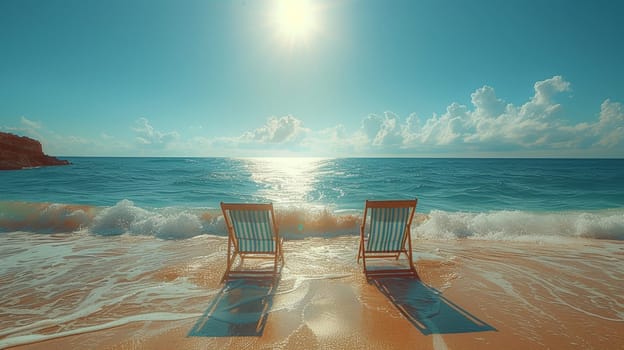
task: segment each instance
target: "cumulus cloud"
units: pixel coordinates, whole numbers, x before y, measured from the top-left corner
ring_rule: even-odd
[[[596,124],[592,126],[594,135],[598,136],[597,144],[605,147],[612,148],[618,146],[622,146],[624,139],[624,108],[621,103],[613,102],[607,99],[601,105],[599,120]]]
[[[515,105],[496,95],[495,89],[487,85],[477,89],[470,95],[470,106],[452,102],[442,114],[434,114],[427,118],[422,118],[413,113],[403,119],[391,111],[367,115],[355,130],[339,124],[318,130],[312,130],[305,127],[303,121],[293,116],[269,117],[265,124],[234,137],[223,137],[211,140],[202,138],[202,147],[197,147],[198,141],[193,139],[186,149],[208,149],[219,154],[227,149],[227,154],[249,155],[251,149],[256,156],[280,151],[321,156],[386,155],[496,155],[601,156],[623,156],[622,151],[624,144],[624,108],[621,103],[605,100],[600,107],[599,118],[575,124],[569,122],[557,101],[560,95],[571,90],[571,84],[558,75],[534,84],[534,93],[523,104]],[[148,124],[143,129],[149,134],[163,135],[148,128]]]
[[[569,90],[570,84],[558,75],[549,79],[535,83],[534,88],[535,93],[527,102],[520,106],[515,106],[511,104],[506,104],[503,100],[496,97],[494,89],[488,86],[478,89],[470,96],[474,109],[467,112],[469,116],[466,123],[467,128],[465,136],[461,141],[483,147],[508,146],[516,146],[522,148],[529,148],[547,144],[552,133],[557,131],[560,122],[554,118],[560,109],[560,105],[554,102],[554,97],[558,94]]]
[[[494,88],[486,85],[478,89],[471,94],[471,101],[475,108],[475,114],[481,115],[489,117],[493,117],[502,114],[504,111],[506,106],[505,102],[497,97]]]
[[[149,122],[147,118],[142,117],[137,120],[133,129],[136,134],[136,139],[139,144],[145,145],[158,146],[163,147],[179,138],[179,134],[175,131],[171,132],[162,132],[155,129]]]
[[[536,82],[534,86],[535,93],[531,100],[520,107],[518,114],[525,119],[545,119],[555,114],[560,109],[560,105],[553,102],[553,98],[558,94],[570,90],[570,83],[566,81],[560,76],[555,76],[555,77],[542,81]]]
[[[382,116],[371,114],[362,121],[360,132],[360,141],[368,142],[375,146],[380,146],[384,147],[393,146],[399,146],[403,143],[402,128],[398,116],[391,112],[385,112]]]
[[[239,136],[233,137],[224,137],[216,139],[214,143],[216,146],[223,145],[230,147],[253,147],[260,146],[269,147],[276,147],[282,145],[294,145],[302,142],[310,131],[309,129],[305,128],[301,120],[291,115],[280,117],[270,117],[265,124],[255,129],[245,132]]]
[[[245,132],[240,138],[241,141],[265,143],[277,144],[289,142],[295,140],[299,137],[308,132],[309,130],[303,127],[303,122],[295,117],[289,115],[280,118],[274,117],[270,117],[265,125],[252,131]]]
[[[596,110],[596,116],[574,124],[557,100],[571,90],[571,84],[559,75],[534,83],[533,94],[523,103],[513,105],[497,95],[494,87],[486,85],[476,89],[471,95],[468,105],[453,102],[442,112],[423,117],[413,113],[404,118],[390,111],[365,116],[356,126],[338,124],[318,130],[307,129],[302,120],[291,115],[268,118],[265,123],[235,136],[212,138],[202,136],[181,138],[176,131],[166,132],[157,130],[147,118],[139,118],[132,127],[136,139],[123,140],[102,132],[99,138],[91,139],[56,134],[37,121],[21,117],[17,126],[0,126],[2,129],[38,138],[50,145],[52,153],[72,155],[102,154],[105,149],[107,154],[122,155],[151,152],[155,155],[229,155],[304,154],[322,156],[385,155],[494,155],[605,156],[624,157],[624,107],[622,103],[606,99]]]
[[[552,98],[559,93],[570,90],[570,83],[566,81],[560,76],[554,76],[552,78],[537,82],[534,85],[535,94],[531,100],[531,105],[547,105],[552,104]]]
[[[392,112],[386,112],[382,115],[371,114],[363,119],[360,128],[351,135],[341,136],[349,139],[356,140],[360,150],[369,151],[395,151],[401,153],[417,153],[421,151],[463,151],[467,150],[484,153],[494,153],[502,151],[532,152],[537,151],[577,150],[581,152],[600,149],[612,153],[624,143],[624,108],[621,103],[606,100],[601,105],[599,119],[594,122],[584,122],[576,124],[570,124],[562,113],[561,105],[556,102],[557,96],[571,90],[571,84],[560,76],[554,77],[534,83],[534,94],[524,103],[517,106],[506,102],[497,96],[494,88],[487,85],[477,89],[471,95],[471,106],[454,103],[450,104],[442,115],[435,114],[422,120],[415,114],[409,115],[404,121]]]
[[[312,149],[317,147],[306,143],[312,131],[304,126],[303,121],[291,115],[281,117],[269,117],[264,124],[256,128],[243,132],[237,136],[229,136],[219,137],[212,139],[204,139],[203,142],[208,145],[203,149],[210,149],[212,154],[224,154],[230,156],[239,156],[290,155],[299,153],[307,149]]]
[[[449,145],[454,143],[465,135],[467,126],[469,122],[469,115],[466,106],[456,103],[452,103],[447,109],[445,113],[440,116],[434,115],[429,119],[425,123],[420,130],[415,130],[413,135],[409,139],[425,144],[431,144],[441,146]]]

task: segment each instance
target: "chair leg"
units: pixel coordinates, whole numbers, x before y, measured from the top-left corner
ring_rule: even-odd
[[[368,272],[366,266],[366,256],[364,244],[364,241],[361,237],[360,242],[360,244],[358,252],[358,257],[357,261],[358,265],[361,257],[363,264],[363,269],[366,276],[368,277]]]
[[[362,256],[363,250],[363,243],[361,239],[360,241],[358,252],[357,261],[358,265]]]
[[[276,275],[277,277],[278,265],[281,260],[282,268],[284,264],[283,243],[283,239],[282,239],[276,243],[276,248],[274,262],[274,269],[273,273],[275,277]]]
[[[279,257],[280,256],[277,251],[274,258],[274,267],[273,274],[275,275],[277,274],[277,270]]]
[[[366,251],[362,250],[362,256],[363,268],[365,275],[367,275],[366,260],[365,252]]]
[[[410,270],[412,270],[416,277],[417,275],[418,277],[413,261],[413,256],[411,240],[411,235],[409,235],[407,236],[408,242],[408,247],[409,249],[407,253],[406,251],[406,254],[408,258],[410,266]]]
[[[232,255],[232,249],[230,240],[228,238],[228,249],[227,254],[226,269],[223,276],[221,280],[221,282],[223,282],[229,277],[230,273],[230,269],[232,265],[236,255],[236,250]]]

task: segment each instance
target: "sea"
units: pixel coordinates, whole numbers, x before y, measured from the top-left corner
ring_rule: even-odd
[[[284,239],[285,260],[271,313],[289,315],[319,296],[314,283],[325,283],[359,295],[367,289],[360,282],[361,268],[356,261],[359,229],[366,200],[419,199],[412,231],[413,250],[419,273],[441,293],[479,292],[483,300],[500,300],[513,316],[521,310],[541,310],[507,322],[491,315],[499,306],[477,312],[500,331],[487,336],[507,335],[530,348],[550,348],[548,334],[567,334],[552,330],[552,325],[570,325],[569,333],[583,333],[577,349],[598,340],[592,328],[620,327],[624,318],[622,307],[622,241],[624,237],[624,159],[446,159],[412,158],[123,158],[69,157],[71,165],[0,172],[0,349],[24,344],[38,348],[113,348],[110,343],[119,337],[118,348],[136,348],[155,331],[147,326],[158,324],[157,332],[177,328],[182,340],[218,294],[229,292],[220,282],[225,264],[227,238],[220,202],[273,203],[280,232]],[[317,324],[305,318],[294,321],[325,334],[334,316],[331,312]],[[205,338],[207,348],[226,348],[230,338]],[[383,307],[390,320],[398,317],[395,309]],[[287,332],[280,344],[287,348],[292,334]],[[257,339],[250,339],[242,345],[254,349]],[[557,314],[544,322],[539,315],[551,315],[545,308]],[[583,327],[575,326],[574,320],[583,320]],[[441,298],[436,299],[426,304],[439,305]]]
[[[69,157],[71,165],[0,172],[0,233],[17,231],[39,234],[67,232],[86,232],[100,237],[125,234],[152,236],[163,239],[184,239],[204,234],[226,235],[219,202],[271,202],[275,206],[282,236],[293,239],[314,235],[328,236],[357,234],[365,199],[418,199],[417,212],[422,215],[413,229],[416,237],[427,239],[522,239],[535,240],[562,237],[576,237],[618,240],[624,239],[624,159],[441,159],[417,158],[113,158]]]

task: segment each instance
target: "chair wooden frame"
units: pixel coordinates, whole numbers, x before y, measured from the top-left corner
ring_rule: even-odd
[[[280,238],[272,203],[264,203],[260,204],[250,203],[220,203],[228,233],[227,260],[226,270],[222,278],[222,282],[234,274],[239,274],[252,276],[255,274],[262,278],[268,271],[244,270],[246,271],[232,271],[231,268],[237,255],[241,258],[241,264],[245,258],[256,259],[274,258],[273,277],[277,276],[279,262],[284,263],[284,258],[282,246],[284,239]],[[274,249],[270,250],[252,250],[242,249],[239,240],[231,213],[236,211],[243,212],[269,212],[271,234],[273,238],[274,245]]]
[[[388,274],[397,275],[406,274],[418,276],[413,261],[411,235],[411,225],[416,208],[418,199],[414,200],[387,200],[383,201],[373,200],[367,200],[365,205],[362,223],[360,230],[360,241],[357,262],[359,262],[361,258],[363,262],[363,269],[366,276],[373,275]],[[398,208],[409,208],[408,218],[405,225],[401,244],[398,249],[391,249],[371,250],[368,246],[369,238],[366,234],[366,227],[367,217],[371,209],[376,209],[378,208],[387,208],[391,209]],[[368,259],[381,258],[386,259],[393,258],[397,261],[402,253],[406,255],[410,267],[406,269],[388,269],[369,271],[366,264]],[[373,223],[372,216],[369,222],[370,227]]]

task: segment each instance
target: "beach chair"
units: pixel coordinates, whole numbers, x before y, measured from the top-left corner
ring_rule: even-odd
[[[360,230],[360,242],[357,262],[362,258],[364,271],[367,277],[374,274],[390,274],[401,275],[406,274],[418,276],[413,263],[410,228],[417,204],[417,199],[414,200],[366,201],[362,224]],[[401,254],[406,254],[409,267],[403,268],[397,264],[391,265],[390,268],[369,270],[367,264],[367,259],[384,259],[393,258],[397,261]]]
[[[255,258],[274,259],[274,264],[272,274],[277,276],[279,261],[283,266],[284,258],[282,248],[283,239],[280,238],[272,204],[241,204],[225,203],[221,202],[221,207],[224,217],[228,233],[228,241],[227,266],[222,281],[226,280],[233,274],[242,274],[246,275],[261,274],[266,274],[267,270],[255,270],[233,271],[231,269],[237,255],[240,257],[242,263],[245,258]]]

